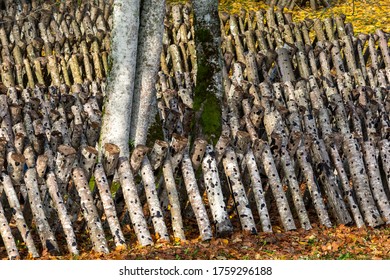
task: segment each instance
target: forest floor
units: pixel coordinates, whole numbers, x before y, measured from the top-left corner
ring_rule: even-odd
[[[130,226],[125,224],[122,228],[126,241],[126,246],[115,250],[113,238],[107,235],[108,244],[111,249],[109,254],[94,253],[88,232],[84,230],[77,231],[76,236],[80,249],[80,255],[76,256],[69,254],[54,256],[44,252],[39,259],[44,260],[94,260],[98,259],[107,260],[161,260],[244,260],[368,260],[375,260],[390,259],[390,225],[386,225],[376,228],[358,228],[354,226],[339,225],[328,228],[319,225],[315,213],[309,209],[309,215],[313,228],[309,230],[299,229],[285,232],[281,226],[277,214],[276,205],[271,204],[270,215],[273,226],[273,233],[260,232],[256,235],[251,235],[240,230],[241,226],[238,218],[234,211],[230,215],[234,231],[231,236],[222,238],[214,238],[208,241],[200,241],[198,229],[195,218],[185,218],[184,222],[187,241],[173,240],[169,243],[155,242],[153,246],[142,247],[138,245],[134,231]],[[22,259],[31,259],[24,244],[20,243],[18,247]],[[67,252],[65,238],[59,235],[57,237],[61,252]],[[0,246],[0,259],[7,259],[7,255],[3,246]],[[34,244],[40,244],[39,239],[34,228],[32,234],[35,240]],[[167,220],[168,229],[172,228]],[[260,220],[255,214],[255,220]],[[295,225],[300,226],[297,220]],[[256,227],[260,230],[260,224]]]
[[[321,6],[318,10],[314,11],[307,5],[303,7],[296,6],[292,11],[284,10],[287,12],[291,12],[293,15],[293,20],[296,22],[302,21],[306,19],[313,19],[318,18],[322,19],[339,14],[344,14],[346,17],[346,22],[351,22],[353,25],[355,33],[374,33],[376,29],[381,29],[386,32],[390,32],[390,2],[387,0],[328,0],[330,6],[326,8]],[[220,0],[220,9],[232,13],[238,13],[242,8],[249,11],[252,10],[267,9],[267,5],[262,0]]]

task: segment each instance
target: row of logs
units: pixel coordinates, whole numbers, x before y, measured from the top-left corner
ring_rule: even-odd
[[[225,58],[225,92],[222,115],[222,133],[214,145],[200,138],[191,139],[191,120],[198,113],[193,111],[193,92],[196,70],[196,53],[189,51],[194,44],[190,6],[168,8],[160,74],[157,86],[157,101],[164,139],[155,140],[152,147],[135,146],[129,158],[119,157],[119,148],[111,143],[103,146],[102,159],[97,163],[97,144],[100,128],[105,85],[102,80],[84,80],[69,87],[62,79],[59,85],[35,85],[31,88],[17,87],[1,88],[0,101],[0,233],[9,258],[27,257],[20,255],[16,240],[24,242],[30,255],[38,258],[41,248],[53,254],[77,254],[85,247],[80,236],[87,228],[94,251],[107,253],[113,248],[129,244],[122,225],[129,223],[141,246],[150,245],[157,241],[184,240],[187,234],[185,225],[196,220],[201,240],[207,240],[215,236],[229,236],[233,230],[233,219],[238,219],[242,230],[254,234],[259,231],[272,232],[275,225],[280,225],[287,231],[300,227],[309,230],[314,222],[329,227],[335,224],[354,224],[359,227],[367,225],[374,227],[390,221],[389,200],[390,196],[389,91],[388,51],[387,35],[380,30],[363,41],[348,31],[338,49],[328,44],[328,37],[311,39],[301,26],[290,41],[274,32],[266,34],[267,42],[257,39],[252,47],[242,34],[250,24],[246,24],[238,31],[230,26],[232,15],[224,22],[230,25],[224,34],[222,48]],[[272,19],[277,22],[277,13],[272,17],[251,25],[255,34],[263,24],[270,28]],[[299,52],[300,43],[304,44],[306,51]],[[229,47],[228,36],[236,37]],[[339,38],[342,31],[331,33]],[[367,76],[363,76],[363,69],[367,69]]]
[[[70,86],[74,84],[80,84],[86,81],[99,81],[105,79],[110,69],[109,53],[110,49],[110,31],[112,27],[112,1],[88,1],[82,2],[70,0],[58,2],[54,1],[47,1],[39,4],[34,1],[29,5],[25,3],[24,8],[20,12],[15,1],[6,1],[6,9],[1,10],[0,17],[1,72],[1,82],[8,87],[18,86],[22,88],[34,88],[35,84],[59,86],[64,83]]]

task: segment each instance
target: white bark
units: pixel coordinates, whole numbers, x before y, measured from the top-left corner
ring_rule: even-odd
[[[26,171],[24,178],[26,184],[28,195],[29,200],[32,212],[36,227],[37,227],[39,236],[41,240],[43,248],[47,250],[52,253],[59,253],[59,248],[56,239],[52,230],[51,229],[44,212],[41,198],[40,197],[40,193],[38,188],[37,175],[35,168],[31,168]]]
[[[227,213],[222,191],[221,184],[218,173],[217,164],[215,157],[215,153],[212,145],[206,145],[206,153],[203,159],[202,164],[202,168],[205,186],[206,186],[207,194],[208,199],[214,224],[215,224],[217,236],[224,236],[232,234],[233,228],[231,222]]]
[[[148,205],[151,217],[157,238],[161,241],[169,241],[169,237],[164,219],[163,212],[161,208],[157,193],[155,180],[152,167],[147,156],[143,158],[141,169],[140,170],[147,200]]]
[[[208,216],[202,198],[200,194],[195,175],[192,165],[192,163],[187,151],[183,154],[182,165],[182,171],[185,187],[188,195],[188,199],[194,212],[197,222],[199,228],[200,236],[202,240],[208,240],[212,238],[212,233]]]
[[[11,180],[8,174],[2,173],[0,179],[0,183],[2,188],[3,188],[8,200],[10,206],[13,210],[13,218],[25,244],[26,244],[29,253],[34,257],[40,257],[34,243],[30,230],[27,224],[23,215],[19,201]]]
[[[263,232],[272,232],[272,227],[269,214],[266,203],[264,191],[263,189],[259,171],[256,162],[254,154],[252,149],[249,149],[245,156],[246,164],[251,181],[252,190],[253,192],[258,211]]]
[[[94,171],[95,181],[98,189],[100,197],[102,201],[105,214],[112,234],[114,238],[115,243],[117,247],[122,247],[125,243],[125,239],[122,232],[115,208],[114,202],[111,195],[110,189],[107,178],[104,171],[102,164],[97,164],[95,167],[95,173]]]
[[[165,0],[142,0],[141,17],[139,31],[139,35],[137,61],[136,75],[134,87],[130,134],[130,139],[134,140],[135,145],[145,145],[150,121],[154,116],[152,107],[156,107],[155,94],[155,84],[157,80],[157,75],[159,68],[160,56],[162,48],[162,41],[164,25],[163,25],[165,6]]]
[[[174,237],[185,241],[185,237],[180,204],[179,197],[176,186],[175,181],[174,173],[171,160],[169,152],[164,161],[162,169],[163,169],[164,183],[167,193],[170,206],[170,211],[172,223],[172,226]]]
[[[55,207],[61,224],[64,232],[67,245],[69,252],[75,255],[80,254],[77,248],[77,244],[75,235],[70,218],[68,214],[62,197],[60,193],[56,178],[54,172],[50,171],[47,176],[46,182],[50,196],[51,196],[53,203]]]
[[[153,244],[153,241],[150,235],[146,221],[144,216],[142,207],[137,191],[132,172],[131,171],[129,160],[125,157],[120,157],[118,164],[118,173],[123,194],[130,217],[132,225],[138,240],[141,246],[145,246]]]
[[[224,169],[233,197],[242,228],[243,230],[252,234],[256,234],[257,231],[248,199],[246,195],[243,183],[242,184],[240,169],[237,161],[237,157],[234,151],[231,147],[228,147],[224,156],[223,157],[222,161]]]
[[[139,22],[140,4],[139,0],[130,1],[124,0],[115,0],[113,10],[113,23],[111,49],[113,63],[110,75],[107,91],[107,99],[105,103],[102,127],[100,139],[100,147],[107,143],[113,143],[120,147],[120,155],[129,156],[129,142],[130,119],[132,107],[132,103],[136,65]]]
[[[75,168],[72,173],[72,177],[80,197],[81,207],[84,218],[87,223],[88,228],[90,233],[91,240],[95,251],[97,252],[108,253],[109,251],[106,240],[102,225],[96,207],[93,202],[93,198],[83,169],[81,168]]]
[[[18,252],[14,238],[12,234],[11,229],[8,224],[8,222],[4,214],[4,210],[0,200],[0,236],[2,237],[9,259],[15,259],[20,257]]]

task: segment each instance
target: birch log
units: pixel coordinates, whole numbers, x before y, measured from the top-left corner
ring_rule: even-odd
[[[321,224],[327,227],[331,227],[332,225],[328,214],[326,210],[324,201],[323,201],[321,193],[315,181],[312,167],[309,162],[307,153],[304,146],[300,145],[296,152],[297,157],[300,167],[303,172],[307,188],[308,188],[312,201],[318,217]]]
[[[0,237],[1,235],[6,250],[8,255],[9,259],[14,260],[12,259],[17,259],[20,257],[18,251],[15,241],[8,223],[7,219],[4,214],[4,209],[0,200]]]
[[[296,228],[288,202],[282,186],[281,180],[277,171],[275,163],[269,146],[267,143],[263,142],[263,149],[261,157],[262,164],[269,181],[270,186],[277,205],[279,214],[281,218],[282,223],[286,231],[292,230]]]
[[[79,253],[77,246],[77,243],[75,234],[62,197],[60,193],[55,174],[51,170],[47,175],[46,183],[48,188],[49,193],[52,200],[57,213],[64,232],[67,245],[68,249],[71,254],[78,255]]]
[[[269,214],[267,207],[264,190],[263,189],[261,179],[253,151],[253,150],[249,148],[245,156],[246,165],[248,170],[251,182],[252,189],[257,207],[263,232],[272,232],[272,227]]]
[[[338,176],[342,187],[345,199],[348,203],[355,222],[357,227],[364,227],[365,224],[357,203],[356,203],[354,191],[351,186],[342,162],[341,158],[337,149],[333,143],[329,144],[330,155],[333,163],[337,171]]]
[[[150,234],[144,215],[134,180],[129,161],[127,157],[120,157],[118,161],[118,173],[120,181],[122,191],[125,201],[130,217],[132,225],[138,240],[141,246],[145,246],[153,244],[153,241]]]
[[[285,180],[286,180],[291,193],[292,199],[302,228],[306,230],[310,230],[312,228],[310,222],[307,211],[306,211],[302,195],[301,194],[299,184],[297,180],[296,175],[294,170],[294,166],[289,153],[283,146],[281,152],[281,156],[280,158]]]
[[[163,212],[161,208],[157,193],[155,181],[153,171],[151,165],[147,156],[143,158],[141,169],[140,170],[144,187],[148,205],[151,217],[153,224],[155,230],[156,238],[161,241],[169,241],[169,237],[166,226],[164,221]]]
[[[383,220],[386,224],[390,224],[390,205],[384,189],[379,168],[378,162],[376,154],[376,149],[371,141],[366,141],[362,143],[362,147],[365,165],[369,181],[372,194],[377,206]]]
[[[169,208],[171,216],[173,233],[175,238],[182,240],[186,240],[185,236],[179,198],[176,186],[174,174],[171,160],[169,152],[164,161],[162,169],[163,169],[164,185],[167,192],[169,203]]]
[[[78,167],[73,170],[72,174],[72,178],[75,184],[77,190],[80,197],[81,207],[83,215],[88,227],[90,234],[93,247],[96,252],[108,253],[109,251],[104,233],[101,222],[96,207],[93,203],[93,198],[85,175],[83,169]]]
[[[51,229],[43,210],[42,200],[41,200],[38,187],[37,176],[35,168],[30,168],[25,172],[24,180],[26,184],[29,201],[35,224],[36,224],[43,248],[54,254],[59,253],[59,248],[55,237]]]
[[[203,178],[206,188],[208,200],[217,236],[221,237],[230,235],[232,233],[233,229],[231,222],[230,222],[223,196],[220,179],[218,174],[217,163],[215,159],[215,153],[212,145],[207,145],[206,148],[205,155],[202,162],[202,166]]]
[[[256,234],[257,232],[252,213],[245,191],[243,183],[242,183],[240,171],[236,155],[234,151],[231,147],[228,147],[222,160],[224,168],[225,173],[233,196],[236,208],[241,224],[243,230],[252,234]]]
[[[356,140],[350,135],[346,135],[343,142],[343,150],[347,159],[353,185],[361,211],[365,220],[369,226],[374,227],[381,225],[383,221],[377,208],[369,186],[369,182],[367,177],[365,168],[364,163],[362,157],[359,152],[359,147]]]
[[[104,171],[102,164],[96,164],[94,174],[96,184],[98,189],[101,200],[103,204],[104,212],[110,228],[113,237],[115,242],[116,247],[124,246],[125,242],[125,239],[121,229],[117,214],[115,210],[115,206],[111,194],[110,189],[107,178]]]
[[[1,184],[7,197],[9,205],[13,211],[13,217],[16,221],[16,225],[22,237],[22,238],[26,245],[29,253],[34,257],[39,257],[38,252],[34,243],[32,235],[23,215],[17,194],[10,178],[6,173],[2,173],[0,179]]]
[[[188,199],[193,210],[194,211],[200,234],[201,240],[208,240],[212,238],[212,233],[209,219],[204,205],[200,194],[192,164],[191,160],[188,154],[188,151],[185,151],[183,155],[182,164],[181,168],[183,176],[185,187],[188,195]]]

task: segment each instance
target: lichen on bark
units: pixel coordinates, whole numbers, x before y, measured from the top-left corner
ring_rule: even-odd
[[[194,17],[195,37],[197,56],[197,69],[195,90],[194,103],[194,109],[198,114],[194,121],[194,127],[195,133],[202,134],[207,140],[212,141],[218,139],[221,133],[221,111],[222,89],[222,80],[221,63],[222,63],[219,46],[221,34],[220,30],[218,12],[218,3],[206,0],[207,1],[193,1],[194,11]]]

